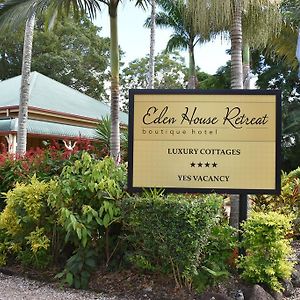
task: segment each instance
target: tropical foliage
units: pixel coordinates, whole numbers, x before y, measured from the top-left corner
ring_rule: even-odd
[[[208,35],[203,35],[194,30],[191,17],[187,13],[187,9],[185,1],[181,0],[161,0],[156,2],[161,10],[161,11],[157,13],[155,19],[157,26],[164,28],[170,28],[174,31],[170,39],[167,44],[166,49],[167,52],[171,52],[175,50],[188,50],[189,54],[189,73],[188,88],[197,88],[197,82],[196,69],[194,49],[197,44],[203,42],[208,39]],[[146,22],[146,26],[150,26],[151,19],[149,17]]]
[[[109,39],[99,37],[100,28],[95,26],[86,18],[81,18],[79,21],[72,18],[66,18],[58,22],[52,31],[45,30],[44,22],[38,21],[35,27],[32,58],[32,71],[37,71],[51,78],[99,100],[108,100],[104,87],[104,83],[108,78],[107,69],[109,65]],[[20,73],[22,58],[22,45],[24,28],[14,31],[7,31],[0,33],[0,63],[2,67],[0,69],[0,79],[3,80],[19,75]]]
[[[261,213],[263,212],[253,212],[249,219],[243,224],[244,231],[242,244],[248,254],[240,259],[239,267],[242,268],[242,277],[254,283],[261,283],[266,285],[273,290],[280,291],[284,289],[280,281],[281,280],[289,278],[291,275],[294,263],[287,260],[292,253],[291,241],[286,237],[290,234],[292,227],[293,215],[283,215],[277,212]]]

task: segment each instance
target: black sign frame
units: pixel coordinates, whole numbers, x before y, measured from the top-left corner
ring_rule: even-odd
[[[281,111],[281,90],[202,90],[169,89],[131,89],[129,92],[129,110],[128,143],[128,191],[131,193],[141,192],[146,189],[162,189],[168,193],[219,193],[242,194],[280,194],[281,188],[281,130],[282,132],[281,125],[282,120]],[[133,186],[133,167],[134,163],[133,159],[134,155],[133,151],[134,149],[133,145],[134,141],[134,96],[137,95],[180,95],[184,94],[189,95],[274,95],[276,98],[276,119],[275,123],[276,128],[275,155],[276,159],[274,168],[275,168],[275,189],[253,189],[227,188],[223,189],[215,188],[214,189],[208,188],[195,188],[169,187],[157,186],[159,187],[147,186]]]

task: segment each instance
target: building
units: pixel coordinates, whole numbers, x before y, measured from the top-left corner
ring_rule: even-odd
[[[80,137],[91,141],[97,139],[95,128],[97,124],[102,118],[110,115],[110,107],[103,103],[60,83],[37,72],[31,72],[30,84],[28,114],[28,144],[27,148],[41,146],[43,140],[52,139],[64,141],[66,146],[72,147],[72,142]],[[17,76],[0,82],[0,143],[7,144],[9,152],[15,153],[16,147],[16,137],[18,125],[19,102],[20,96],[21,76]],[[120,111],[120,120],[121,126],[127,126],[128,122],[128,115]]]

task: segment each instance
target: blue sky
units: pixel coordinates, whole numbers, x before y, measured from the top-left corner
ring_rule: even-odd
[[[149,52],[150,36],[150,30],[143,27],[145,20],[150,14],[149,10],[145,12],[141,9],[135,7],[133,2],[126,0],[119,5],[118,15],[119,35],[119,43],[121,48],[125,53],[124,61],[127,63],[137,58],[143,57]],[[211,74],[215,73],[218,67],[225,65],[230,58],[225,52],[226,49],[230,48],[230,43],[219,38],[212,42],[202,45],[196,47],[195,56],[196,63],[201,69],[201,70]],[[156,39],[155,54],[165,49],[166,45],[171,33],[170,30],[157,28],[156,33]],[[101,36],[108,37],[109,35],[109,21],[107,8],[103,5],[104,9],[94,22],[98,26],[102,27]],[[187,54],[183,52],[183,55],[188,63],[187,58]]]

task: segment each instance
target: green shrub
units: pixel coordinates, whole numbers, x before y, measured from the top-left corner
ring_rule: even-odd
[[[237,234],[236,229],[230,226],[225,222],[213,226],[209,236],[207,245],[205,247],[204,252],[205,254],[201,263],[198,274],[193,280],[197,291],[201,292],[209,285],[215,285],[215,284],[229,276],[230,272],[229,268],[230,268],[229,262],[232,257],[234,249],[236,249],[237,245]]]
[[[283,172],[281,178],[281,191],[280,195],[260,195],[254,196],[250,199],[253,201],[253,209],[256,211],[264,211],[262,212],[276,211],[285,214],[290,214],[292,211],[296,216],[300,217],[300,167],[295,170],[288,173]]]
[[[17,183],[15,188],[5,193],[7,205],[0,215],[0,228],[4,234],[1,237],[1,252],[2,254],[1,263],[5,265],[8,253],[12,253],[17,254],[18,259],[24,264],[33,265],[37,267],[45,267],[51,260],[51,243],[50,238],[53,233],[53,223],[52,214],[47,205],[47,201],[48,193],[51,188],[51,183],[40,182],[34,176],[28,185]]]
[[[126,232],[126,239],[131,249],[127,254],[129,260],[137,266],[149,270],[155,270],[173,275],[177,285],[190,287],[194,278],[199,272],[199,268],[204,260],[206,247],[208,243],[211,231],[214,225],[218,223],[222,199],[220,196],[212,195],[204,197],[184,195],[170,195],[163,197],[158,193],[148,194],[141,197],[137,196],[121,203]]]
[[[47,182],[40,181],[34,176],[29,183],[16,183],[16,187],[5,194],[7,204],[0,216],[0,229],[2,229],[0,239],[0,261],[3,265],[11,254],[24,264],[39,267],[46,267],[54,258],[62,262],[66,261],[65,269],[57,277],[63,277],[65,282],[76,287],[86,287],[91,273],[95,268],[100,258],[104,257],[107,265],[114,251],[109,247],[114,246],[110,234],[110,227],[120,220],[120,210],[116,202],[123,198],[126,175],[124,166],[117,167],[112,159],[106,158],[101,161],[95,159],[84,151],[78,160],[74,161],[71,166],[68,161],[59,176]]]
[[[120,217],[120,211],[117,202],[123,198],[126,175],[124,166],[117,167],[111,158],[106,158],[101,161],[94,160],[88,153],[83,153],[78,161],[77,159],[71,166],[66,166],[56,181],[49,197],[49,203],[56,214],[59,224],[63,229],[65,233],[65,242],[73,249],[74,255],[68,261],[64,271],[58,276],[65,277],[66,282],[77,287],[86,287],[90,273],[96,265],[96,260],[100,258],[99,255],[104,254],[107,265],[112,255],[111,247],[110,229],[113,224],[119,221]],[[84,272],[84,277],[80,274]]]
[[[71,151],[66,150],[57,143],[50,145],[46,148],[32,148],[27,151],[25,155],[20,157],[7,153],[2,153],[0,156],[0,192],[6,192],[13,188],[17,182],[30,183],[31,177],[35,175],[40,180],[49,181],[56,175],[60,174],[64,166],[71,165],[75,160],[79,159],[83,150],[86,149],[93,152],[94,148],[86,141],[82,140],[78,140],[75,148]],[[5,196],[0,193],[0,211],[2,211],[5,206]]]
[[[277,291],[282,290],[280,279],[285,279],[291,276],[293,265],[288,259],[292,252],[290,241],[287,237],[291,232],[293,217],[274,212],[265,213],[261,212],[253,212],[248,220],[243,223],[243,237],[242,246],[246,251],[246,256],[242,256],[239,261],[239,266],[242,270],[242,277],[247,280],[253,283],[262,283]]]

